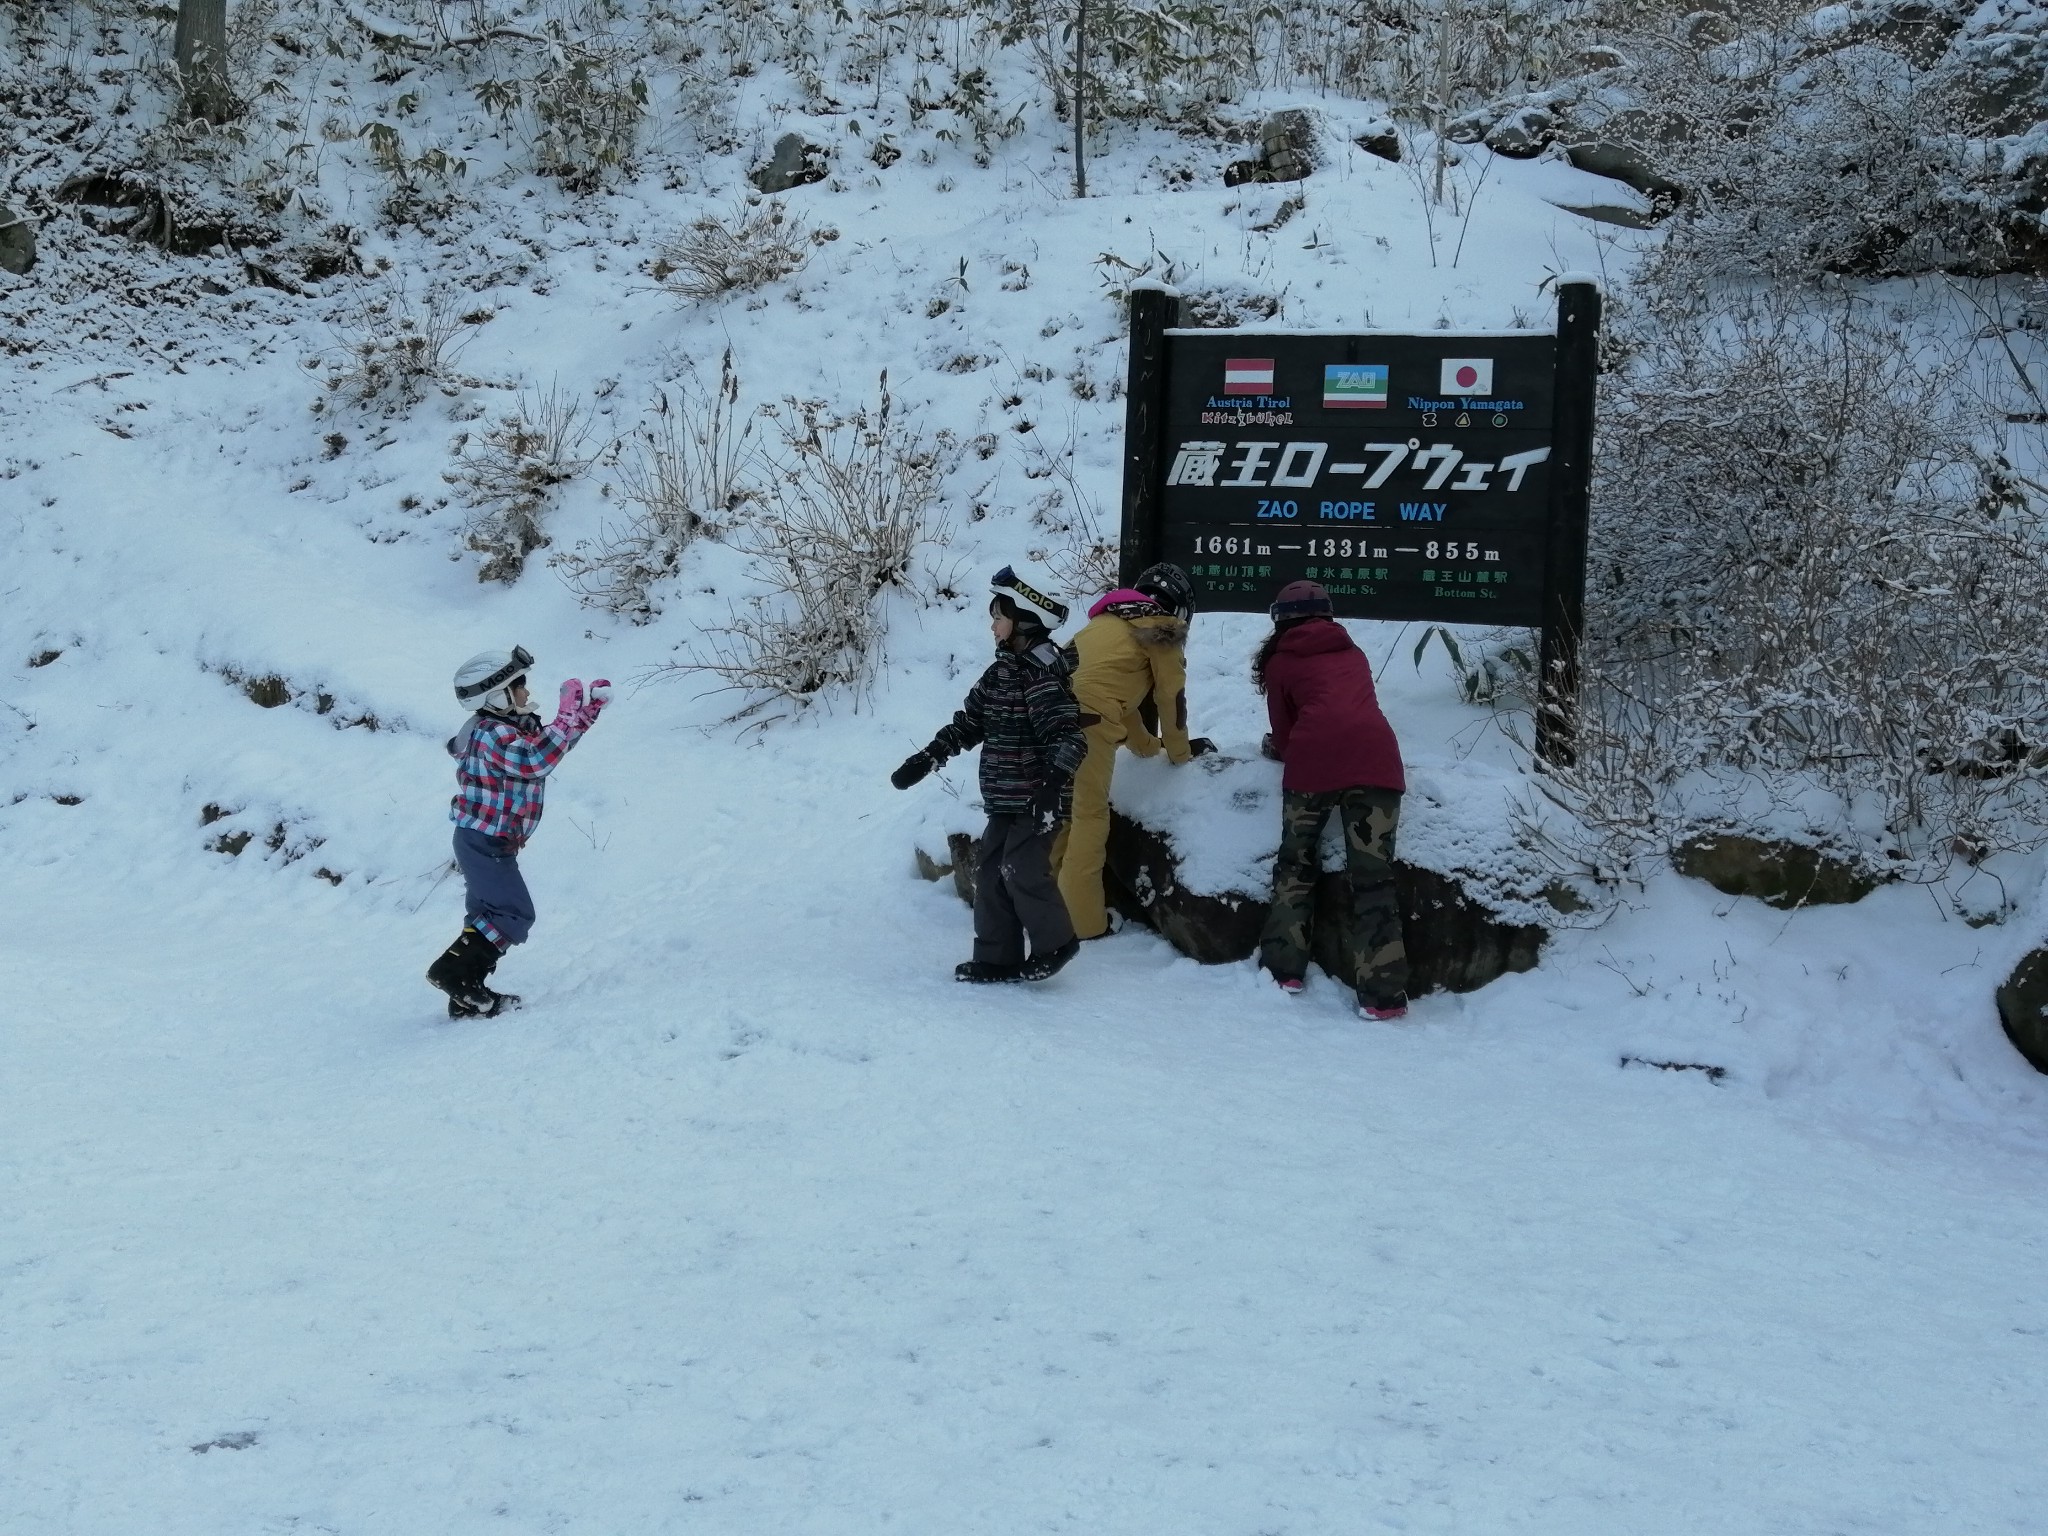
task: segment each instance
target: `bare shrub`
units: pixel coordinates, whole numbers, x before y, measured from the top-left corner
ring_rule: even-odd
[[[801,710],[832,691],[845,690],[860,701],[880,668],[886,632],[886,601],[892,593],[928,601],[939,580],[919,559],[926,547],[943,543],[946,528],[935,512],[943,456],[953,445],[944,433],[931,440],[899,418],[883,373],[878,405],[836,416],[822,402],[789,400],[767,412],[781,439],[769,452],[762,513],[744,526],[735,545],[751,558],[761,592],[733,608],[726,624],[707,629],[703,649],[663,672],[710,675],[720,691],[736,691],[746,699],[727,721],[740,721],[777,706]]]
[[[478,580],[512,583],[522,574],[527,555],[551,542],[542,525],[556,488],[585,471],[598,455],[586,451],[594,429],[578,400],[550,389],[522,394],[517,408],[474,435],[464,433],[456,442],[457,465],[443,475],[469,508],[464,527],[466,545],[485,557]]]
[[[740,203],[726,218],[708,214],[695,219],[686,230],[663,243],[652,272],[669,291],[691,300],[710,301],[732,292],[752,290],[794,274],[806,264],[816,241],[801,216],[788,212],[779,200]]]
[[[756,465],[755,418],[739,412],[739,380],[730,349],[726,350],[717,386],[705,388],[690,371],[673,407],[666,391],[660,396],[653,421],[642,425],[617,451],[621,492],[633,511],[622,521],[606,525],[599,537],[557,557],[553,562],[584,603],[644,623],[659,613],[652,589],[679,569],[684,552],[698,536],[722,537],[760,494],[754,478]]]
[[[1118,585],[1120,538],[1106,528],[1098,501],[1077,470],[1078,424],[1070,415],[1065,442],[1055,451],[1034,426],[1016,438],[1026,479],[1037,484],[1030,501],[1032,523],[1048,540],[1028,551],[1029,557],[1045,566],[1063,590],[1076,594],[1100,594]]]
[[[1432,640],[1436,641],[1450,663],[1456,692],[1464,703],[1501,710],[1513,707],[1527,708],[1536,698],[1537,655],[1527,630],[1516,628],[1493,628],[1466,632],[1462,639],[1445,625],[1428,625],[1413,648],[1412,661],[1418,673]]]
[[[1284,62],[1291,72],[1321,85],[1385,103],[1408,119],[1438,121],[1446,113],[1571,71],[1606,11],[1626,15],[1640,7],[1637,0],[1606,6],[1579,0],[1533,5],[1521,0],[1320,0],[1288,6],[1279,20]]]
[[[355,407],[377,407],[386,415],[403,414],[450,378],[455,358],[469,339],[469,322],[453,298],[435,291],[415,300],[402,285],[392,284],[349,306],[332,325],[337,344],[309,364],[336,399]]]
[[[1020,4],[985,4],[981,4],[1005,44],[1025,44],[1051,94],[1056,114],[1067,119],[1079,95],[1090,118],[1152,118],[1169,121],[1200,120],[1211,105],[1234,98],[1255,83],[1262,31],[1279,13],[1269,7],[1230,7],[1207,0],[1152,0],[1143,4],[1095,4],[1088,8],[1078,73],[1074,33],[1079,9],[1073,0],[1025,0]]]
[[[1591,835],[1587,862],[1627,870],[1703,826],[1779,825],[1860,851],[1873,863],[1937,873],[1952,859],[2048,843],[2048,528],[2026,484],[1978,446],[1984,424],[1958,383],[1962,357],[1902,336],[1901,319],[1859,302],[1775,289],[1710,294],[1681,267],[1653,269],[1617,330],[1622,344],[1603,401],[1576,763],[1544,777]]]

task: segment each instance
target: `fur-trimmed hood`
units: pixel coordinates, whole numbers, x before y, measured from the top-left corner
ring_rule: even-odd
[[[1135,616],[1130,620],[1130,627],[1141,644],[1148,646],[1166,646],[1178,648],[1185,644],[1188,633],[1188,623],[1159,609],[1157,605],[1147,604],[1153,609],[1150,614]]]

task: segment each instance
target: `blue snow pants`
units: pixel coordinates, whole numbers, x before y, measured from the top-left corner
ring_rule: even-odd
[[[466,882],[465,921],[502,951],[527,939],[536,916],[531,897],[517,863],[517,852],[508,839],[489,835],[467,827],[456,827],[453,838],[454,856]]]

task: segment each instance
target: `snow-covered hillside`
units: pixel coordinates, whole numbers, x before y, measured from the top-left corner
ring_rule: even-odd
[[[647,274],[665,239],[703,213],[729,213],[786,117],[768,80],[741,100],[735,153],[669,162],[589,200],[494,167],[459,240],[372,236],[390,272],[140,314],[91,293],[87,232],[46,231],[45,264],[0,295],[23,329],[0,384],[0,1358],[0,1528],[10,1533],[759,1532],[2028,1532],[2048,1502],[2037,1427],[2048,1404],[2048,1088],[1999,1034],[1990,992],[2040,934],[2042,865],[2007,871],[2008,922],[1967,927],[1946,891],[1889,887],[1855,906],[1781,913],[1667,875],[1482,993],[1421,998],[1403,1027],[1361,1025],[1326,979],[1290,1003],[1245,968],[1201,968],[1136,929],[1096,944],[1043,988],[958,989],[969,918],[947,889],[915,878],[912,848],[972,819],[972,761],[904,796],[886,776],[953,708],[987,649],[982,583],[1089,508],[1114,531],[1125,358],[1111,289],[1144,272],[1299,327],[1488,328],[1548,323],[1547,275],[1629,260],[1557,203],[1600,199],[1560,162],[1467,162],[1465,213],[1429,207],[1416,176],[1353,145],[1376,113],[1311,98],[1324,126],[1329,162],[1299,188],[1220,186],[1229,147],[1135,129],[1109,139],[1074,201],[1049,120],[989,156],[935,138],[787,195],[819,239],[800,273],[715,303],[682,301]],[[740,702],[671,676],[623,695],[558,773],[527,866],[541,921],[500,973],[528,1007],[503,1021],[451,1026],[420,973],[460,923],[445,821],[454,665],[480,648],[525,644],[541,677],[648,678],[725,619],[751,578],[735,548],[699,539],[642,626],[579,604],[548,563],[621,515],[616,467],[601,461],[561,489],[521,581],[480,584],[449,473],[456,439],[542,388],[584,402],[596,447],[630,435],[731,351],[745,402],[874,403],[883,370],[899,413],[948,449],[940,599],[896,598],[877,684],[753,730],[718,725]],[[1508,816],[1520,754],[1401,626],[1357,624],[1419,792],[1450,829]],[[459,380],[397,415],[348,406],[309,369],[378,283],[469,295]],[[1265,726],[1246,669],[1262,620],[1205,614],[1191,646],[1192,724],[1245,756]],[[187,283],[215,258],[123,255]],[[817,143],[849,144],[845,118],[794,122]],[[337,163],[326,197],[371,195]]]

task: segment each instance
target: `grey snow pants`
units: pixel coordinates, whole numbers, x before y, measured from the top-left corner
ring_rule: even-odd
[[[1050,859],[1052,836],[1038,830],[1036,817],[1029,815],[991,815],[978,847],[974,916],[975,926],[974,961],[1013,966],[1026,960],[1025,937],[1029,937],[1031,954],[1043,954],[1067,944],[1075,936],[1068,910],[1052,873]]]

